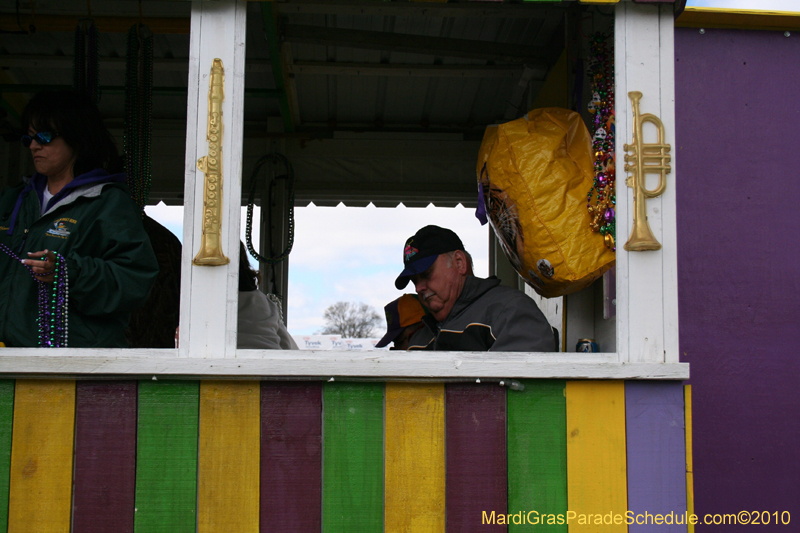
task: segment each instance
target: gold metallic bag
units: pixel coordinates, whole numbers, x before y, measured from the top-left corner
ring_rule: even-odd
[[[587,286],[614,265],[615,254],[604,246],[602,234],[591,232],[586,200],[593,183],[593,160],[590,134],[578,113],[559,108],[545,108],[531,111],[527,116],[505,124],[487,127],[479,152],[477,171],[483,206],[506,255],[521,277],[542,296],[555,297],[575,292]]]

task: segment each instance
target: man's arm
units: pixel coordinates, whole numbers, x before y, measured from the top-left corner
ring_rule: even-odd
[[[516,291],[508,299],[507,303],[498,313],[492,322],[492,332],[496,339],[489,351],[540,352],[552,352],[556,350],[554,337],[552,329],[545,317],[534,301],[523,293]]]

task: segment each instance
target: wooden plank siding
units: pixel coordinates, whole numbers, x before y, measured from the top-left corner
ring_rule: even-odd
[[[289,383],[261,382],[261,478],[260,533],[317,533],[321,531],[322,481],[322,383]]]
[[[410,533],[418,531],[445,532],[445,389],[442,383],[387,383],[385,389],[385,524],[384,531],[388,533]]]
[[[323,492],[323,530],[327,533],[371,533],[384,531],[384,383],[358,383],[329,382],[324,385]]]
[[[241,533],[257,533],[259,529],[260,421],[260,383],[253,381],[204,381],[200,387],[200,430],[198,456],[198,533],[236,532]]]
[[[684,392],[685,443],[686,463],[686,495],[687,504],[686,509],[688,514],[694,514],[694,494],[693,471],[693,450],[692,445],[693,441],[692,410],[692,385],[684,385]],[[689,523],[687,529],[689,533],[694,533],[694,524]]]
[[[569,525],[569,533],[587,532],[596,533],[628,532],[625,522],[613,524],[614,514],[624,516],[627,510],[626,437],[625,430],[625,387],[623,381],[567,381],[566,387],[568,508],[578,516]],[[612,524],[605,523],[605,515],[612,514]]]
[[[13,414],[14,398],[14,390],[15,384],[14,380],[0,380],[0,531],[6,531],[8,522],[9,482],[11,459]]]
[[[38,381],[30,380],[17,380],[15,388],[10,484],[8,532],[18,533],[66,533],[70,532],[75,408],[75,381],[69,380]]]
[[[134,498],[135,494],[137,383],[133,381],[85,381],[77,383],[76,396],[75,460],[72,519],[73,531],[85,533],[99,533],[109,531],[121,533],[132,533],[134,529]]]
[[[135,516],[135,533],[192,533],[196,532],[197,512],[197,470],[199,403],[199,381],[154,381],[144,380],[139,382]]]
[[[203,381],[71,381],[0,381],[0,514],[4,499],[8,504],[8,526],[0,531],[128,531],[145,532],[288,531],[363,532],[582,531],[687,531],[686,526],[645,526],[608,523],[608,514],[682,512],[691,506],[691,398],[680,382],[523,380],[523,390],[511,390],[493,383],[423,383]]]
[[[510,523],[509,533],[531,530],[566,533],[568,529],[564,519],[559,525],[557,515],[567,513],[567,450],[566,382],[562,380],[523,380],[524,391],[508,391],[508,457],[509,513],[525,512],[525,522],[518,524]],[[532,510],[537,512],[528,516]]]
[[[447,462],[446,493],[447,533],[490,532],[507,532],[506,525],[488,525],[483,522],[483,512],[490,516],[493,511],[498,515],[507,513],[509,479],[506,440],[506,389],[494,383],[481,384],[447,384],[446,389],[446,452]]]
[[[629,533],[659,532],[687,532],[686,516],[680,516],[686,507],[685,444],[683,401],[683,388],[681,382],[664,382],[655,383],[627,382],[625,386],[628,495],[628,509],[636,515],[645,515],[628,526]],[[646,512],[652,515],[672,516],[668,524],[645,523]]]

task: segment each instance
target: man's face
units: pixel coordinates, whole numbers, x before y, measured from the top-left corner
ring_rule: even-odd
[[[415,275],[411,279],[422,303],[428,309],[437,322],[443,321],[450,313],[463,288],[466,274],[466,259],[462,252],[456,252],[452,259],[446,254],[440,254],[432,266],[423,273]]]

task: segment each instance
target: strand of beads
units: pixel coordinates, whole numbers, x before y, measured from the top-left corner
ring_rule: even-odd
[[[27,269],[38,283],[38,303],[39,313],[37,321],[39,335],[38,342],[40,347],[68,347],[68,316],[69,286],[67,264],[63,256],[54,251],[55,258],[54,279],[52,283],[47,283],[37,279],[50,273],[37,274],[28,266],[9,248],[5,244],[0,244],[0,251],[2,251],[21,264]]]
[[[294,236],[294,214],[295,190],[293,166],[283,154],[272,153],[262,157],[257,161],[251,176],[251,187],[247,205],[246,224],[246,247],[251,256],[260,263],[274,265],[287,259],[293,248]],[[289,200],[288,226],[287,230],[288,240],[286,248],[277,256],[264,257],[257,252],[252,243],[252,221],[258,172],[263,165],[270,161],[275,163],[279,161],[283,163],[286,169],[286,175]]]
[[[152,101],[153,79],[153,35],[147,27],[139,23],[131,27],[128,34],[126,64],[125,123],[123,142],[125,157],[125,162],[128,184],[133,200],[143,209],[148,199],[152,180],[151,156],[152,142]]]
[[[592,99],[588,106],[588,110],[593,116],[591,127],[594,158],[594,183],[587,195],[587,207],[590,217],[590,226],[593,231],[598,232],[603,236],[605,246],[615,252],[615,232],[616,228],[615,209],[615,135],[613,52],[607,43],[607,36],[596,32],[590,39],[590,58],[588,72],[591,83]]]
[[[98,49],[99,33],[97,28],[92,21],[87,31],[88,36],[87,43],[88,47],[86,73],[86,85],[85,89],[86,93],[97,106],[100,100],[99,79],[99,53]]]
[[[85,68],[86,64],[85,59],[85,34],[80,23],[75,28],[74,43],[74,56],[73,79],[73,85],[76,90],[81,91],[85,88],[86,82],[86,72]]]
[[[75,28],[73,81],[74,89],[87,95],[95,104],[99,103],[100,96],[99,87],[99,70],[98,47],[99,33],[94,23],[90,21],[87,27],[83,22],[78,24]]]

